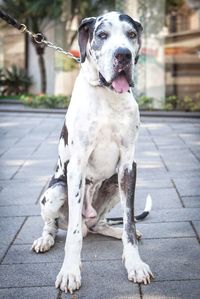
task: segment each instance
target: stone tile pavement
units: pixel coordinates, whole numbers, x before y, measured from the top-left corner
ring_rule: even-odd
[[[84,240],[82,260],[83,260],[82,285],[81,290],[73,295],[62,294],[54,288],[54,281],[62,262],[65,237],[66,233],[61,230],[58,235],[56,245],[52,250],[44,254],[35,254],[29,250],[34,239],[40,236],[43,223],[40,214],[38,199],[52,173],[56,163],[58,139],[63,121],[63,115],[20,113],[0,113],[0,265],[0,298],[16,299],[33,298],[51,298],[124,299],[137,298],[150,299],[157,298],[166,299],[171,298],[200,299],[200,249],[199,245],[200,237],[200,120],[184,118],[158,118],[144,117],[136,153],[136,158],[138,165],[138,175],[136,197],[136,209],[138,213],[143,209],[146,195],[150,193],[153,200],[153,208],[149,218],[136,226],[144,233],[140,246],[141,255],[145,261],[149,263],[155,275],[155,280],[148,286],[133,284],[127,280],[126,272],[121,262],[122,246],[121,241],[99,236],[89,236]],[[111,213],[112,217],[121,215],[121,208],[119,204]]]

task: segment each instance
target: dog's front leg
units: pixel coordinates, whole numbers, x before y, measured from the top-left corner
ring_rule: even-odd
[[[82,234],[82,209],[84,193],[85,183],[85,175],[84,170],[85,168],[82,162],[82,158],[74,157],[70,161],[67,168],[68,194],[69,219],[68,222],[68,230],[67,237],[65,245],[65,255],[63,264],[61,269],[57,277],[55,285],[58,289],[59,285],[62,291],[73,293],[76,290],[80,288],[81,284],[81,275],[80,271],[81,263]]]
[[[120,195],[124,213],[123,218],[124,225],[123,226],[123,232],[122,236],[123,244],[123,255],[122,257],[126,268],[128,273],[128,279],[132,281],[145,284],[150,283],[150,276],[154,277],[148,265],[141,260],[138,250],[136,230],[135,226],[134,213],[134,198],[135,194],[136,174],[136,163],[134,162],[131,164],[123,164],[119,169],[119,185]]]

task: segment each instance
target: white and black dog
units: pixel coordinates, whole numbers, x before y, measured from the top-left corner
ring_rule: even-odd
[[[68,229],[65,247],[65,256],[63,264],[55,283],[62,290],[72,292],[80,288],[81,284],[81,258],[82,238],[89,232],[97,233],[123,239],[123,260],[128,273],[128,279],[135,282],[149,284],[152,274],[148,265],[141,260],[138,250],[137,233],[135,229],[134,202],[136,175],[136,164],[134,160],[135,145],[140,124],[140,120],[138,106],[130,90],[133,85],[133,73],[141,43],[142,25],[127,15],[115,12],[111,12],[97,18],[85,18],[80,25],[78,38],[81,57],[81,70],[76,80],[69,108],[67,112],[59,143],[59,156],[56,171],[40,200],[43,218],[45,223],[42,236],[33,243],[32,249],[38,252],[43,252],[48,250],[54,245],[57,228]],[[105,219],[105,214],[117,204],[120,198],[123,209],[123,229],[111,227]]]

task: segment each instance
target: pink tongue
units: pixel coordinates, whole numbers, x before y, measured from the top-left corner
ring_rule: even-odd
[[[120,93],[127,92],[129,89],[129,85],[125,77],[126,76],[121,75],[115,79],[112,83],[112,86],[116,92]]]

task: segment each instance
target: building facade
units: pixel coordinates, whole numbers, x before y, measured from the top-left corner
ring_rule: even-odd
[[[144,28],[140,59],[137,67],[136,86],[134,93],[138,96],[145,95],[154,99],[154,107],[159,109],[167,96],[174,95],[180,98],[186,95],[192,96],[200,91],[200,1],[196,0],[186,0],[174,1],[177,5],[173,5],[173,1],[163,0],[132,0],[120,1],[116,0],[113,9],[123,11],[131,16],[140,20]],[[27,67],[29,73],[33,79],[33,85],[30,90],[31,93],[40,93],[40,75],[37,56],[34,48],[30,40],[28,47],[28,58],[25,57],[25,42],[24,35],[8,26],[0,32],[0,67],[8,67],[15,63],[21,67]],[[45,53],[45,59],[47,78],[47,94],[71,94],[72,89],[79,67],[76,63],[72,62],[62,54],[56,52],[50,48],[46,48]],[[59,23],[53,24],[46,29],[44,33],[47,39],[66,49],[69,30],[65,21],[61,20]],[[70,25],[70,29],[72,33],[76,31],[78,26],[76,17]],[[78,47],[76,39],[72,44],[71,49],[77,49]]]

